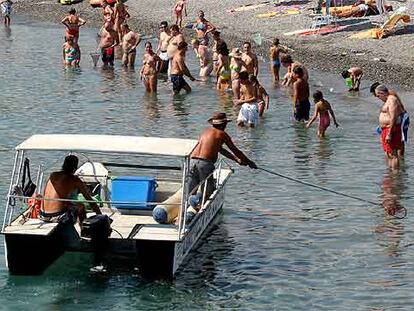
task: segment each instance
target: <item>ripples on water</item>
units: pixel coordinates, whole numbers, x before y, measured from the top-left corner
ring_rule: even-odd
[[[41,277],[16,277],[8,275],[2,255],[0,259],[0,303],[4,309],[27,309],[33,304],[44,309],[91,309],[154,310],[167,309],[190,310],[198,309],[295,310],[330,310],[334,309],[349,310],[412,309],[413,274],[412,187],[410,181],[412,147],[408,144],[406,164],[400,174],[387,173],[375,131],[379,106],[365,89],[359,98],[345,93],[344,83],[335,76],[312,72],[312,84],[323,84],[320,88],[333,105],[341,128],[329,127],[327,139],[317,140],[315,126],[309,131],[291,121],[290,102],[281,91],[270,89],[270,78],[262,64],[261,80],[271,94],[271,107],[261,125],[254,130],[238,129],[231,123],[228,130],[237,144],[260,165],[302,180],[352,194],[373,201],[384,202],[391,207],[397,203],[408,208],[408,217],[402,221],[386,216],[382,208],[298,185],[262,172],[236,167],[236,173],[227,187],[225,207],[201,246],[194,251],[189,262],[173,282],[143,280],[129,268],[116,270],[104,278],[87,274],[91,258],[85,254],[66,254]],[[94,31],[82,28],[80,42],[83,53],[82,68],[74,70],[63,70],[60,63],[60,41],[64,32],[59,26],[28,23],[17,19],[9,32],[0,26],[0,99],[0,150],[12,147],[33,133],[82,133],[169,136],[194,138],[206,124],[206,120],[213,111],[225,110],[232,118],[236,117],[229,96],[217,96],[212,82],[192,85],[194,91],[191,95],[172,98],[170,87],[161,80],[157,97],[145,95],[137,73],[117,67],[114,72],[93,68],[88,52],[96,49]],[[0,194],[5,195],[12,164],[12,152],[1,151]],[[196,73],[196,61],[190,52],[189,61],[192,72]],[[414,111],[408,94],[403,94],[408,110]],[[0,254],[5,252],[1,243]],[[328,91],[333,86],[334,94]]]

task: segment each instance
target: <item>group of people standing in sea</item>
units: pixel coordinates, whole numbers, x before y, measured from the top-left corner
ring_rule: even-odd
[[[186,0],[178,0],[173,8],[177,24],[169,25],[167,21],[162,21],[159,26],[159,41],[155,52],[150,41],[146,42],[142,65],[139,73],[147,93],[157,93],[158,76],[162,74],[168,75],[174,94],[179,94],[181,89],[190,94],[191,88],[184,77],[188,77],[192,81],[205,81],[211,76],[215,77],[217,91],[221,93],[232,93],[234,106],[239,109],[236,125],[255,127],[269,105],[269,94],[259,82],[259,63],[250,41],[245,41],[241,48],[229,49],[227,44],[221,37],[221,33],[214,24],[205,18],[204,12],[200,9],[195,23],[188,23],[183,27],[195,30],[195,36],[191,41],[191,47],[199,62],[200,69],[197,78],[192,75],[186,64],[186,56],[189,46],[182,31],[183,15],[187,16]],[[319,89],[312,94],[315,105],[314,114],[310,116],[310,100],[309,73],[304,65],[292,59],[289,48],[280,44],[279,39],[275,38],[269,50],[270,70],[274,86],[284,85],[292,100],[293,115],[296,121],[305,122],[305,127],[309,127],[319,118],[318,136],[323,137],[332,120],[335,126],[339,126],[331,105],[324,97]],[[99,48],[104,68],[112,69],[114,65],[115,49],[118,45],[122,55],[122,65],[133,69],[135,64],[136,49],[141,40],[140,36],[131,30],[126,21],[130,16],[122,0],[117,0],[113,6],[102,0],[102,13],[103,25],[99,33],[100,39]],[[390,167],[397,167],[404,154],[404,143],[407,138],[409,120],[408,115],[398,95],[379,83],[371,87],[371,92],[384,102],[379,115],[379,133],[381,133],[381,142]],[[86,22],[76,15],[75,9],[71,9],[62,22],[66,27],[65,42],[63,48],[64,63],[68,66],[78,66],[80,59],[80,49],[78,44],[79,28]],[[358,92],[363,74],[362,68],[352,67],[341,73],[350,92]],[[286,67],[287,73],[280,79],[280,67]]]

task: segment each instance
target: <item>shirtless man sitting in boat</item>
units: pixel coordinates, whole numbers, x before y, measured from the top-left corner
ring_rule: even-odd
[[[241,151],[235,146],[230,136],[225,131],[228,122],[232,121],[226,118],[226,114],[221,112],[216,112],[208,121],[212,126],[212,127],[205,129],[199,137],[198,143],[191,154],[189,178],[189,193],[193,194],[197,192],[196,187],[210,175],[215,169],[215,162],[217,161],[219,153],[228,158],[244,166],[249,166],[250,168],[257,169],[256,164],[251,160]],[[214,190],[214,179],[210,177],[207,183],[206,196],[208,198]],[[198,211],[193,207],[188,210],[187,219],[193,217]],[[223,145],[226,145],[230,150],[225,149]]]
[[[61,21],[63,25],[65,25],[67,29],[66,30],[65,35],[66,39],[69,37],[73,37],[74,44],[78,42],[79,34],[79,28],[84,25],[86,21],[76,15],[76,11],[73,7],[69,12],[69,15],[68,15]]]
[[[54,222],[75,223],[78,218],[80,224],[86,217],[85,209],[83,205],[68,201],[57,201],[60,199],[68,200],[72,199],[76,199],[78,192],[82,193],[86,200],[93,201],[91,194],[85,183],[76,176],[74,174],[78,166],[78,159],[75,155],[70,155],[65,158],[61,171],[53,172],[50,176],[45,188],[43,207],[39,212],[39,218],[48,222]],[[101,211],[96,203],[89,203],[96,214],[101,214]]]

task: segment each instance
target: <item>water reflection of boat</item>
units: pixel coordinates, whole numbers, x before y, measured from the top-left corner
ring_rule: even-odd
[[[91,243],[82,237],[79,225],[63,225],[56,223],[44,222],[36,218],[31,218],[29,209],[21,213],[18,207],[24,208],[29,198],[18,194],[17,188],[20,183],[22,169],[25,157],[35,155],[35,163],[39,164],[36,182],[37,186],[36,193],[44,193],[44,176],[52,170],[49,166],[51,157],[60,159],[63,154],[76,152],[88,160],[77,170],[77,175],[100,197],[98,201],[103,212],[112,218],[112,232],[109,238],[109,254],[122,255],[137,259],[137,266],[143,274],[169,277],[173,276],[188,254],[198,242],[224,203],[224,187],[232,172],[221,160],[214,174],[216,188],[209,198],[205,198],[205,193],[201,193],[200,210],[190,223],[186,220],[189,192],[187,188],[189,169],[189,156],[198,141],[185,139],[98,135],[34,135],[16,147],[15,160],[7,200],[2,230],[5,236],[6,258],[9,270],[13,274],[40,274],[66,251],[92,252]],[[176,215],[176,222],[158,223],[152,215],[155,208],[164,208],[169,219]],[[142,181],[150,181],[157,185],[153,198],[140,194],[151,190],[140,190],[143,186]],[[89,202],[78,198],[70,202],[85,204]]]

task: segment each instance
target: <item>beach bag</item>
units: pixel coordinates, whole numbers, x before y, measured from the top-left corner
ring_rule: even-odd
[[[22,181],[22,186],[23,196],[27,197],[31,197],[34,193],[36,188],[36,186],[31,179],[30,171],[29,160],[27,157],[24,162],[23,174]],[[26,174],[27,176],[27,184],[26,181]]]

